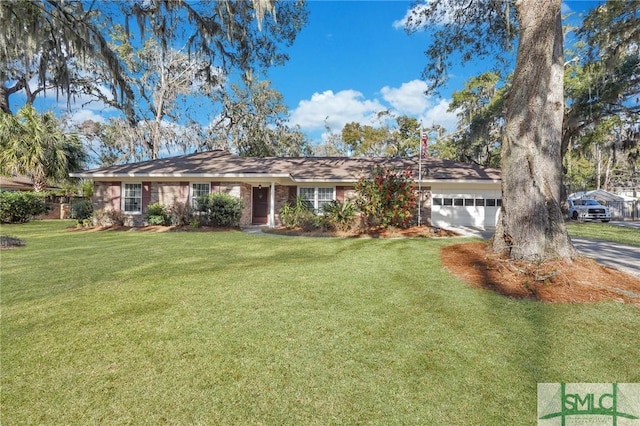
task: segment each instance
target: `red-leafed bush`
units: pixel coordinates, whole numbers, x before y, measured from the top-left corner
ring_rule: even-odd
[[[414,190],[413,172],[409,169],[400,171],[378,167],[372,170],[370,177],[361,177],[355,186],[358,196],[356,200],[356,204],[363,216],[368,226],[378,226],[407,228],[413,224],[413,219],[417,206],[417,196]]]

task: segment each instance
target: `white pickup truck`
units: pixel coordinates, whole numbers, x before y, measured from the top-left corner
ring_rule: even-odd
[[[611,220],[611,216],[609,208],[600,204],[598,201],[591,199],[568,199],[569,207],[569,217],[574,220],[600,220],[603,222],[608,222]]]

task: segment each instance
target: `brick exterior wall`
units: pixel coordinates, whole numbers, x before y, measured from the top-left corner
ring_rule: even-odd
[[[45,215],[38,216],[39,219],[63,219],[67,218],[70,210],[70,204],[68,203],[54,202],[56,203],[47,203],[51,210]]]
[[[287,186],[275,185],[275,226],[281,226],[282,222],[280,216],[280,211],[284,205],[288,202],[295,200],[296,188],[295,186]]]
[[[92,203],[94,211],[99,210],[112,210],[114,203],[112,192],[112,182],[95,182],[92,200]]]
[[[168,206],[176,202],[189,202],[189,182],[144,182],[143,201],[143,213],[148,204],[159,203]],[[240,222],[241,226],[247,226],[252,224],[252,185],[240,182],[211,182],[211,193],[225,193],[242,199],[244,206]],[[120,209],[120,182],[94,182],[94,194],[92,200],[94,211],[102,210],[107,211],[115,208]],[[275,226],[281,226],[282,222],[279,213],[283,206],[288,202],[294,201],[297,191],[296,186],[275,185]],[[430,225],[431,211],[431,188],[426,186],[423,190],[423,201],[421,213],[423,224]],[[337,186],[336,191],[336,197],[338,201],[353,201],[357,195],[353,186]],[[126,222],[127,226],[144,226],[144,214],[140,215],[127,215]]]
[[[166,206],[169,206],[177,202],[183,203],[188,202],[189,195],[188,186],[186,186],[186,192],[184,184],[180,182],[153,182],[151,186],[150,197],[150,203],[154,203],[158,202]]]

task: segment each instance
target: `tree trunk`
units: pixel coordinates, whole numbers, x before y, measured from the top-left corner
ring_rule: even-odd
[[[596,143],[594,146],[595,155],[596,167],[596,189],[601,189],[602,173],[602,168],[601,149]]]
[[[9,106],[9,93],[7,89],[2,85],[0,83],[0,111],[1,111],[8,114],[12,114],[11,110]]]
[[[46,190],[48,186],[47,180],[46,179],[41,173],[37,173],[32,176],[33,187],[33,191],[36,192],[42,192]]]
[[[577,255],[567,233],[561,208],[562,164],[561,158],[562,126],[564,108],[563,99],[563,38],[560,13],[561,0],[519,0],[516,4],[519,16],[521,32],[513,84],[507,99],[506,124],[501,151],[502,177],[502,207],[493,242],[494,250],[516,260],[539,261],[558,258],[571,259]]]

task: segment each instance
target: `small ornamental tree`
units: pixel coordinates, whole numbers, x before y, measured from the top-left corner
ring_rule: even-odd
[[[356,184],[355,189],[358,195],[355,204],[363,215],[367,225],[372,226],[396,227],[407,228],[412,224],[413,213],[417,206],[417,196],[414,190],[413,173],[409,168],[400,171],[379,167],[372,169],[370,178],[361,177]]]

